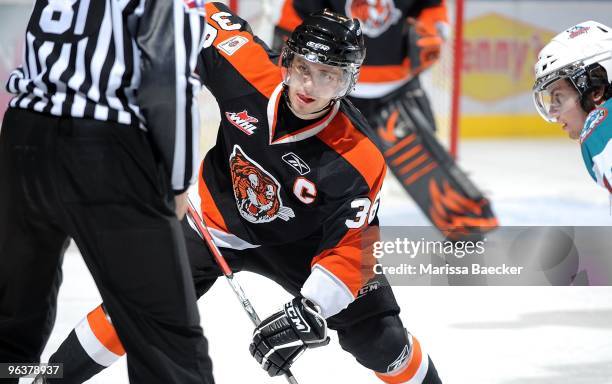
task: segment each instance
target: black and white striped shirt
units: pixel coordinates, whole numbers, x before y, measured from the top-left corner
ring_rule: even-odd
[[[178,192],[186,189],[194,181],[199,159],[199,131],[198,110],[195,98],[201,85],[194,72],[205,29],[204,0],[36,0],[26,31],[23,65],[12,72],[7,83],[7,90],[17,96],[10,101],[10,106],[60,116],[68,116],[139,125],[150,132],[172,178],[173,189]]]

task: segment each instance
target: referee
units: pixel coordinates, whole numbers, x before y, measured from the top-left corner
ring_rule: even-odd
[[[76,243],[96,283],[127,355],[131,383],[213,383],[212,370],[200,321],[179,220],[186,211],[186,192],[193,180],[198,160],[199,124],[195,97],[201,85],[193,73],[205,26],[203,0],[36,0],[25,34],[23,65],[12,72],[6,87],[14,96],[4,117],[0,138],[0,363],[37,363],[54,324],[63,256],[71,237]],[[94,334],[93,341],[104,342],[104,338]]]

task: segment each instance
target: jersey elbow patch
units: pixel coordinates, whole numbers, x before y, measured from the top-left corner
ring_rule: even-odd
[[[355,297],[345,283],[331,272],[317,263],[312,269],[311,273],[301,289],[301,294],[306,298],[316,303],[321,309],[323,317],[328,318],[338,313],[354,301]]]

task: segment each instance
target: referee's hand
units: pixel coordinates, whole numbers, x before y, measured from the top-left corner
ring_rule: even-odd
[[[179,195],[175,195],[175,213],[179,221],[181,221],[184,217],[188,209],[188,191],[186,191]]]

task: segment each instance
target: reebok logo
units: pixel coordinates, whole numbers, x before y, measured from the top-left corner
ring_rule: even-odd
[[[225,112],[226,117],[230,123],[248,135],[252,135],[257,127],[251,123],[257,123],[258,119],[249,115],[246,109],[241,112]]]
[[[288,164],[294,169],[301,175],[305,175],[310,172],[309,166],[298,156],[292,152],[290,152],[282,156],[282,160]]]
[[[394,372],[396,372],[404,367],[407,361],[410,356],[410,352],[409,347],[410,346],[406,345],[398,357],[388,366],[387,370],[387,374]]]

